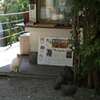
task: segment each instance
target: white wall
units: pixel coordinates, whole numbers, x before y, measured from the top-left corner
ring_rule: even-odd
[[[65,37],[63,38],[68,38],[72,35],[70,33],[71,29],[60,29],[46,28],[30,28],[32,27],[28,28],[26,26],[25,31],[30,32],[30,51],[33,52],[37,52],[38,50],[38,41],[40,36],[49,37],[63,37],[61,38]]]

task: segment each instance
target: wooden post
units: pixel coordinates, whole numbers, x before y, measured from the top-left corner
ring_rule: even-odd
[[[95,89],[100,88],[100,84],[99,81],[100,83],[99,76],[99,72],[97,66],[93,71],[93,78],[94,88],[97,88]]]
[[[88,70],[88,73],[87,78],[88,76],[87,80],[87,84],[88,88],[93,88],[93,71],[92,70]]]

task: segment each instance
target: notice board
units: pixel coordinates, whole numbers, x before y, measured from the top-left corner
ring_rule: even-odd
[[[67,38],[62,38],[58,37],[60,38],[56,37],[58,38],[54,37],[39,37],[38,50],[38,64],[45,65],[52,65],[63,66],[67,65],[68,66],[73,66],[73,53],[71,49],[69,48],[70,46],[69,42]]]

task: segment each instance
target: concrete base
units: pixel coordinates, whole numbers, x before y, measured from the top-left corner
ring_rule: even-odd
[[[39,65],[35,63],[30,63],[29,62],[30,59],[30,62],[37,62],[37,52],[30,52],[30,56],[22,56],[21,72],[19,73],[10,72],[9,69],[9,67],[12,61],[12,60],[17,56],[15,55],[20,53],[20,44],[19,42],[14,44],[10,47],[11,46],[9,46],[0,48],[0,75],[4,75],[17,76],[26,76],[30,77],[33,76],[31,77],[36,76],[37,78],[37,76],[41,77],[40,76],[42,77],[47,76],[45,77],[50,76],[50,77],[53,76],[55,78],[59,73],[62,69],[64,67],[60,66],[55,66],[43,65]]]
[[[38,52],[30,52],[29,55],[29,62],[32,63],[37,63],[37,58]]]
[[[44,65],[40,65],[33,63],[29,63],[29,56],[24,56],[22,57],[21,72],[20,73],[12,72],[9,71],[9,69],[10,63],[9,63],[5,65],[0,67],[0,75],[4,75],[17,76],[29,76],[29,77],[33,76],[31,77],[35,76],[39,77],[37,76],[41,77],[39,76],[44,77],[44,76],[48,77],[46,76],[50,77],[48,76],[53,77],[55,78],[63,68],[62,66],[54,66]]]

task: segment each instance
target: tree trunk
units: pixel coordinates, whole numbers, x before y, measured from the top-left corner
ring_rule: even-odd
[[[78,36],[76,28],[77,18],[78,17],[74,17],[73,24],[73,33],[75,41],[74,44],[74,82],[77,83],[78,83],[78,74],[76,74],[78,71],[78,61],[77,57],[78,53],[78,44],[77,46],[78,43],[77,38],[78,40]]]
[[[6,0],[2,0],[2,7],[3,5],[2,13],[5,14],[6,14],[7,11]]]

